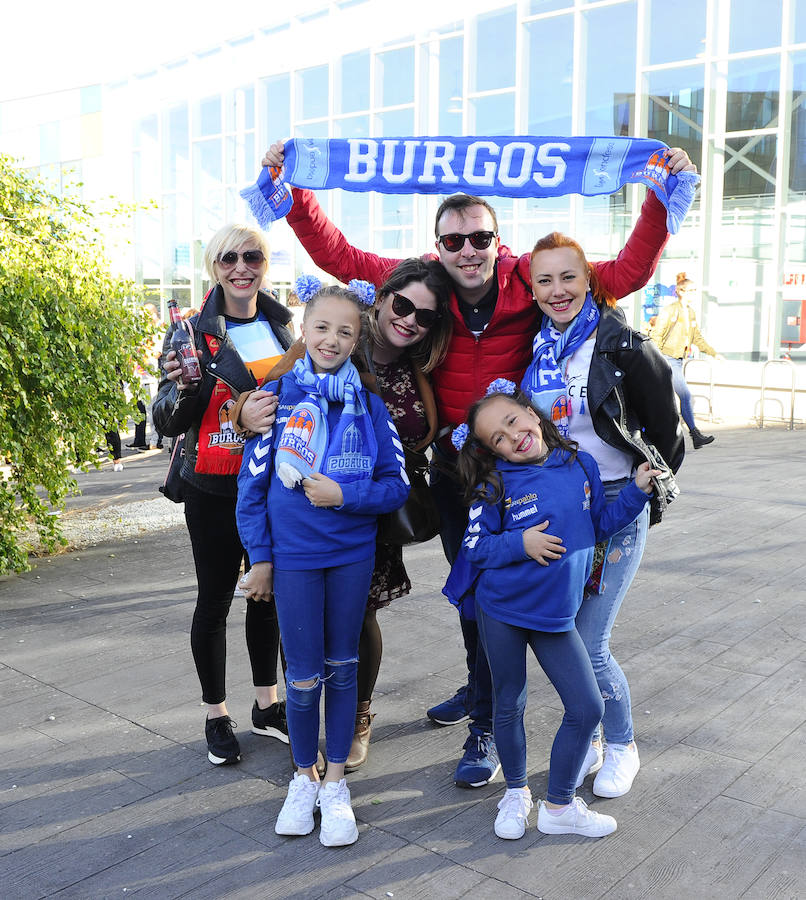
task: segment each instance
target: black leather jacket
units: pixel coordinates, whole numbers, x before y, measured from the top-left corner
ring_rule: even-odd
[[[208,297],[200,314],[191,319],[203,375],[203,380],[199,391],[193,394],[178,391],[174,382],[162,376],[152,410],[155,427],[159,433],[169,436],[185,434],[185,461],[181,470],[181,477],[201,490],[218,495],[235,497],[237,489],[237,476],[201,474],[195,472],[199,429],[203,414],[209,402],[217,379],[221,379],[232,389],[235,398],[242,392],[256,387],[255,379],[242,360],[226,330],[226,322],[223,315],[224,298],[222,288],[218,284]],[[285,307],[263,292],[258,292],[258,309],[265,314],[279,343],[286,350],[293,342],[293,338],[286,326],[292,315]],[[220,341],[220,348],[213,359],[204,334],[212,335]],[[163,347],[163,359],[170,349],[171,328],[166,335]]]
[[[646,457],[634,441],[635,436],[656,447],[672,471],[677,471],[683,462],[685,447],[672,382],[672,374],[669,365],[648,337],[630,328],[621,309],[602,306],[596,339],[587,381],[587,400],[595,431],[603,441],[632,455],[636,465],[645,461]]]

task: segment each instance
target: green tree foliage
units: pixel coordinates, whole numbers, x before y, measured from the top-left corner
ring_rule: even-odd
[[[111,274],[103,249],[99,220],[87,206],[74,199],[53,194],[38,179],[16,168],[8,157],[0,156],[0,392],[0,573],[27,569],[32,533],[50,551],[61,541],[58,512],[66,496],[77,489],[71,471],[78,463],[95,458],[95,447],[104,443],[103,433],[122,424],[132,411],[132,403],[125,398],[124,385],[136,396],[140,389],[134,366],[144,359],[151,321],[133,300],[133,285]]]

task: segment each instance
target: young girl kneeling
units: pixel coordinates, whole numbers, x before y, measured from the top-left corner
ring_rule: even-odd
[[[458,465],[470,506],[468,527],[463,540],[463,554],[480,572],[475,594],[479,632],[490,664],[494,696],[494,733],[507,786],[495,824],[496,835],[509,839],[522,838],[533,803],[527,782],[524,713],[526,701],[526,647],[530,647],[562,700],[565,713],[552,745],[547,796],[538,813],[538,830],[549,834],[572,833],[599,838],[616,830],[616,819],[590,810],[581,798],[575,798],[575,787],[594,731],[603,714],[603,702],[588,655],[574,623],[592,563],[595,543],[618,531],[641,511],[651,490],[651,478],[659,473],[644,463],[612,504],[607,506],[596,461],[563,438],[551,422],[541,419],[514,384],[499,379],[469,411],[467,424],[454,431],[454,443],[461,447]]]
[[[313,831],[315,807],[321,811],[320,842],[327,847],[354,843],[358,833],[343,770],[353,739],[357,693],[358,645],[374,563],[377,515],[400,507],[409,491],[400,439],[381,398],[365,391],[350,356],[361,334],[361,307],[356,292],[337,287],[321,287],[314,278],[296,282],[300,299],[307,300],[302,327],[307,353],[286,376],[263,387],[278,394],[277,420],[271,432],[247,442],[239,478],[237,517],[239,530],[253,566],[243,584],[246,596],[269,601],[273,589],[287,666],[287,717],[290,741],[297,769],[275,826],[277,834],[302,835]],[[315,767],[318,748],[320,694],[324,682],[327,771],[321,786]]]

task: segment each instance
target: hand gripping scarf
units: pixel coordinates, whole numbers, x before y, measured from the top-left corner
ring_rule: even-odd
[[[295,363],[289,377],[306,393],[305,398],[294,407],[282,432],[275,457],[275,470],[284,485],[290,489],[314,472],[321,472],[341,484],[371,477],[376,463],[378,447],[371,417],[362,399],[360,376],[349,358],[336,373],[319,375],[313,372],[310,358],[307,352],[305,357]],[[332,434],[328,428],[329,402],[343,402],[343,409]]]
[[[571,410],[571,400],[567,394],[567,387],[560,363],[571,356],[587,339],[596,328],[600,317],[599,310],[589,291],[580,312],[562,333],[553,326],[550,318],[544,315],[542,327],[533,342],[533,359],[522,380],[521,388],[541,414],[555,424],[563,437],[567,437]]]
[[[688,171],[672,175],[663,153],[668,146],[657,140],[611,136],[593,137],[486,136],[482,137],[405,137],[377,139],[294,139],[285,143],[283,169],[263,167],[256,184],[240,192],[263,229],[289,211],[293,202],[286,184],[313,189],[339,188],[359,192],[373,191],[388,194],[451,194],[461,191],[477,196],[524,197],[549,197],[576,193],[588,196],[613,193],[627,183],[643,183],[653,190],[667,209],[667,230],[676,234],[693,200],[699,176]]]

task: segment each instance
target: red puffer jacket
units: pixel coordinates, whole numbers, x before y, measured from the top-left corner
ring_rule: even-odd
[[[539,324],[539,312],[530,291],[529,253],[516,258],[507,247],[500,245],[496,269],[499,291],[492,319],[479,338],[469,331],[460,312],[456,295],[452,293],[453,334],[446,358],[432,375],[441,428],[452,427],[464,421],[468,407],[482,395],[489,383],[497,377],[505,377],[518,383],[532,358],[532,342]],[[380,286],[401,260],[379,256],[353,247],[324,213],[311,190],[293,188],[294,203],[286,219],[317,266],[343,282],[359,278]],[[652,275],[668,238],[665,209],[654,194],[649,191],[632,234],[616,260],[594,263],[603,288],[619,298],[643,287]]]

